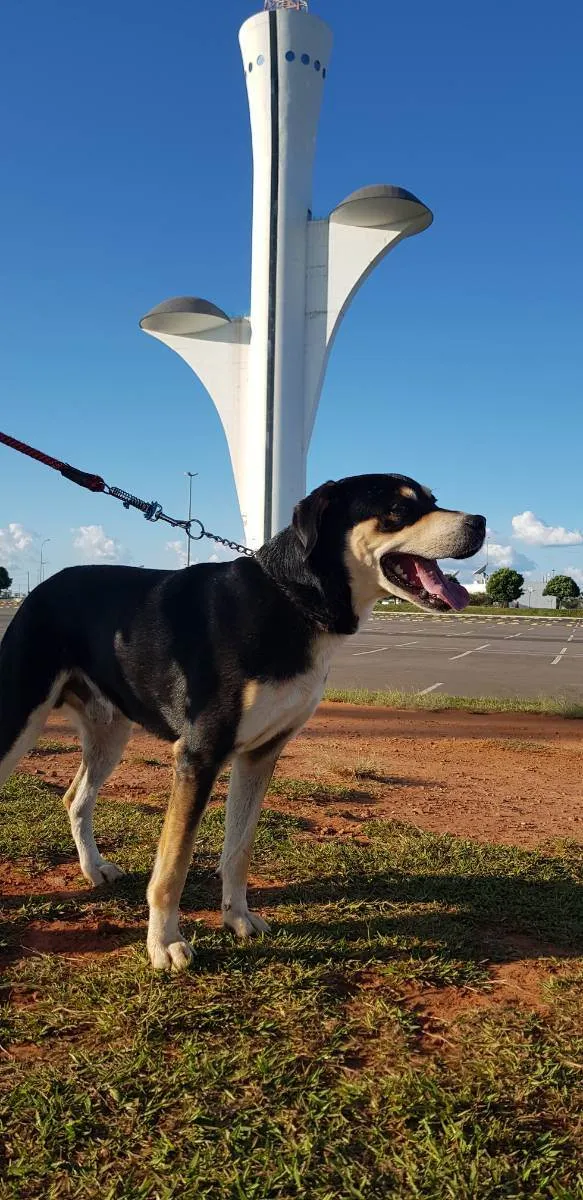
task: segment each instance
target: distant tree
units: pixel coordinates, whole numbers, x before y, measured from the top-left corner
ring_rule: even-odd
[[[571,607],[570,602],[576,600],[580,595],[580,589],[575,580],[571,577],[564,575],[555,575],[547,583],[543,592],[543,596],[554,596],[557,600],[557,607]]]
[[[504,567],[494,571],[487,581],[487,592],[494,603],[504,606],[508,606],[514,601],[518,600],[523,593],[524,579],[523,575],[511,568]]]
[[[4,567],[0,566],[0,593],[4,591],[9,589],[12,583],[12,579],[9,575],[7,569]]]

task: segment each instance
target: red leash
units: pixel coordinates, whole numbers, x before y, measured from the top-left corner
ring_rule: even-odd
[[[202,522],[196,517],[186,521],[173,518],[164,513],[161,505],[155,501],[147,502],[121,489],[109,485],[98,475],[82,471],[4,433],[0,432],[0,443],[60,472],[67,479],[95,493],[104,493],[121,501],[126,509],[132,507],[141,511],[147,520],[154,521],[161,520],[175,527],[183,529],[193,542],[205,537],[241,554],[254,558],[254,552],[247,547],[206,530]],[[197,535],[192,534],[192,525],[198,526],[199,531]]]
[[[81,471],[30,446],[0,431],[0,442],[15,450],[44,464],[60,472],[64,477],[93,492],[107,492],[107,486],[105,482],[100,476]]]

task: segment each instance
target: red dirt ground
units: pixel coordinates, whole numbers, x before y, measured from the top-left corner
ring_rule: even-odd
[[[407,711],[324,703],[296,740],[287,747],[278,764],[276,778],[310,781],[314,792],[300,799],[277,794],[269,797],[270,806],[303,817],[308,823],[307,837],[365,839],[361,824],[372,817],[396,818],[425,829],[479,840],[533,847],[553,838],[583,840],[583,723],[535,715]],[[424,988],[401,997],[419,1015],[422,1049],[448,1049],[448,1035],[467,1011],[511,1003],[545,1013],[544,982],[569,965],[559,963],[562,949],[515,936],[508,943],[508,962],[490,968],[490,989]],[[31,921],[23,935],[22,952],[57,953],[73,960],[120,952],[146,930],[102,918],[98,893],[81,921]],[[137,729],[122,761],[102,791],[104,796],[143,803],[148,798],[162,804],[170,783],[171,746]],[[63,791],[77,770],[79,754],[74,733],[65,721],[52,717],[37,748],[17,768]],[[82,878],[72,852],[71,862],[32,873],[22,864],[0,864],[0,891],[11,896],[38,894],[67,897],[77,893],[85,904],[95,895]],[[260,911],[267,892],[277,890],[282,881],[252,877],[253,902]],[[216,908],[188,914],[213,926],[219,926],[218,893],[208,901]],[[321,788],[328,783],[346,790],[342,797],[323,795]]]
[[[289,744],[279,762],[275,776],[313,781],[314,796],[303,799],[269,796],[270,806],[307,818],[314,836],[359,836],[359,825],[372,817],[400,819],[426,829],[480,840],[532,847],[555,837],[583,840],[583,722],[526,714],[404,711],[338,704],[323,704],[295,741]],[[163,800],[170,783],[171,746],[137,729],[122,761],[101,792],[106,797],[140,801],[153,794]],[[78,767],[79,751],[54,753],[43,750],[42,746],[22,761],[18,769],[35,775],[53,786],[66,788]],[[71,746],[76,738],[66,722],[52,717],[45,731],[44,740]],[[318,797],[318,788],[329,783],[347,790],[343,798]]]

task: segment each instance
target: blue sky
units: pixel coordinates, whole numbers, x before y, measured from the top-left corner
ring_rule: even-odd
[[[481,6],[420,0],[414,5],[313,0],[310,9],[331,23],[335,37],[320,126],[314,185],[314,215],[323,215],[359,186],[379,182],[399,184],[419,195],[435,212],[434,226],[391,253],[358,294],[335,342],[309,457],[309,485],[353,473],[396,469],[431,485],[444,505],[487,513],[493,556],[534,571],[583,571],[581,465],[583,418],[581,154],[583,8],[577,0],[564,0],[555,11],[535,0]],[[168,296],[191,293],[209,298],[231,313],[249,311],[251,158],[247,103],[236,32],[254,3],[133,0],[81,4],[76,0],[12,0],[3,6],[0,75],[2,183],[0,195],[0,428],[184,515],[187,470],[197,471],[194,509],[211,529],[239,539],[242,533],[226,444],[213,404],[184,362],[138,329],[139,316]],[[171,533],[0,447],[0,559],[34,576],[42,538],[51,570],[89,557],[177,566]],[[215,549],[207,542],[198,555],[206,559]]]

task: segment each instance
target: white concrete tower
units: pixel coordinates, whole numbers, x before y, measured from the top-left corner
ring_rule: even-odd
[[[250,109],[253,157],[253,218],[250,316],[230,319],[223,310],[197,297],[183,297],[163,302],[141,319],[140,326],[180,354],[199,376],[218,409],[228,442],[247,543],[254,549],[290,522],[294,505],[306,492],[306,459],[331,344],[350,300],[377,262],[399,241],[426,228],[432,221],[430,210],[406,190],[381,184],[354,192],[325,219],[312,220],[312,176],[318,118],[329,69],[332,35],[326,23],[307,11],[307,0],[265,0],[265,10],[244,22],[239,35]]]

